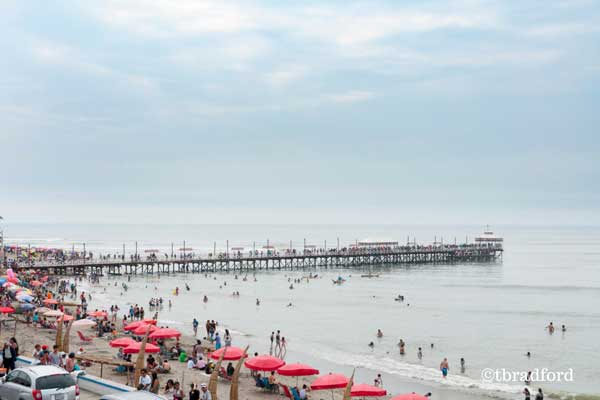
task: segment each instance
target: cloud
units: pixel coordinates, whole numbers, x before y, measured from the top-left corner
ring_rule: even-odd
[[[52,42],[47,40],[37,40],[32,42],[30,48],[32,56],[41,63],[47,65],[63,67],[72,70],[99,77],[109,78],[135,87],[149,90],[156,88],[155,82],[149,78],[139,74],[128,73],[119,71],[96,62],[90,61],[87,58],[78,48],[68,46],[61,43]]]
[[[600,28],[598,24],[593,24],[593,25],[582,23],[557,23],[553,24],[549,24],[543,25],[527,30],[528,35],[540,37],[553,37],[567,35],[589,34],[590,33],[599,32]]]
[[[289,85],[290,84],[305,77],[308,72],[308,67],[301,65],[290,65],[266,74],[265,77],[265,81],[270,85],[277,88]]]
[[[349,91],[347,92],[328,95],[324,97],[329,101],[334,103],[343,104],[362,102],[368,101],[376,97],[373,92],[365,91]]]

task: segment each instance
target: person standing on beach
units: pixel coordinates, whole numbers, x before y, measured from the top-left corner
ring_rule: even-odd
[[[405,341],[404,343],[403,339],[400,339],[399,343],[398,343],[400,355],[404,355],[405,353]]]
[[[449,364],[447,358],[444,358],[440,365],[440,369],[442,373],[444,379],[447,377],[449,369]]]
[[[523,393],[524,397],[525,395],[524,400],[531,400],[531,394],[528,388],[524,388]]]
[[[541,388],[538,388],[538,392],[535,397],[535,400],[543,400],[544,398],[544,396]]]
[[[421,346],[420,348],[419,346],[417,356],[419,360],[422,360],[423,355],[422,350]]]
[[[193,325],[194,336],[197,336],[197,332],[199,324],[198,320],[195,317],[193,320],[192,326]]]
[[[208,392],[207,385],[204,383],[202,383],[201,386],[201,391],[200,400],[212,400],[211,394],[209,390]]]

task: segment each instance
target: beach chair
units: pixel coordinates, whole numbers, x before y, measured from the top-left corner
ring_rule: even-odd
[[[77,331],[78,336],[81,341],[81,343],[90,343],[92,342],[92,338],[91,338],[84,336],[82,332],[81,331]]]
[[[300,395],[298,389],[296,387],[292,387],[294,388],[291,388],[291,391],[293,398],[292,400],[300,400]]]
[[[219,377],[225,380],[230,381],[232,380],[232,377],[228,375],[225,368],[223,367],[222,366],[219,372]]]
[[[281,384],[280,385],[283,390],[284,395],[291,400],[293,400],[293,396],[291,392],[290,393],[290,389],[287,385]]]

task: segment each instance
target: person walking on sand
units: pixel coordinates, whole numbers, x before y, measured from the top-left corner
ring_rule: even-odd
[[[196,338],[198,329],[199,323],[198,321],[195,317],[193,320],[193,327],[194,335]]]
[[[442,362],[440,364],[440,370],[442,373],[444,379],[447,377],[449,369],[449,364],[447,358],[444,358]]]
[[[278,354],[281,350],[281,337],[280,330],[277,330],[277,333],[275,337],[275,353]]]

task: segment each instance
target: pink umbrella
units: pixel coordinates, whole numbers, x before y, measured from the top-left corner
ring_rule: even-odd
[[[127,331],[131,331],[143,325],[148,325],[146,322],[142,321],[134,321],[136,322],[132,322],[126,325],[123,329]]]
[[[244,365],[248,368],[252,370],[261,371],[273,371],[285,365],[285,361],[273,356],[267,355],[262,355],[251,358],[244,362]]]
[[[360,384],[356,385],[353,385],[351,389],[351,397],[375,397],[384,396],[387,394],[386,390],[381,388],[366,384]]]
[[[315,379],[310,386],[312,390],[318,390],[337,389],[344,388],[348,385],[349,378],[341,374],[331,374],[321,376]]]
[[[243,356],[244,350],[238,347],[229,346],[227,347],[223,347],[216,351],[212,352],[211,357],[213,359],[218,360],[223,352],[226,352],[222,360],[232,361],[239,360]]]
[[[37,280],[34,280],[29,283],[32,286],[37,287],[42,285],[43,283]]]
[[[134,342],[136,343],[124,348],[124,354],[136,354],[140,352],[141,348],[141,342]],[[159,347],[150,343],[146,343],[145,352],[148,353],[157,353],[161,350],[160,349]]]
[[[135,344],[137,343],[136,341],[128,337],[125,337],[113,340],[108,344],[112,347],[121,347],[125,348]]]
[[[48,305],[49,304],[54,304],[52,305],[58,304],[58,301],[55,299],[45,299],[43,302],[43,303]]]
[[[139,326],[132,331],[133,334],[140,336],[145,335],[149,327],[149,332],[153,332],[157,330],[158,329],[157,327],[153,325],[144,324]]]
[[[281,367],[277,371],[277,373],[283,376],[303,376],[318,375],[320,371],[308,365],[299,363],[295,363],[293,364],[287,364]]]
[[[394,397],[390,400],[429,400],[429,398],[425,396],[417,394],[413,392],[413,393],[399,395],[395,397]]]
[[[6,314],[10,313],[14,313],[15,311],[15,309],[11,307],[0,307],[0,313]]]
[[[170,328],[159,328],[155,330],[149,335],[149,338],[154,339],[158,339],[177,338],[181,336],[181,334],[178,330]]]
[[[95,311],[88,313],[88,316],[94,317],[96,318],[101,317],[105,317],[107,316],[107,312],[103,311]]]

